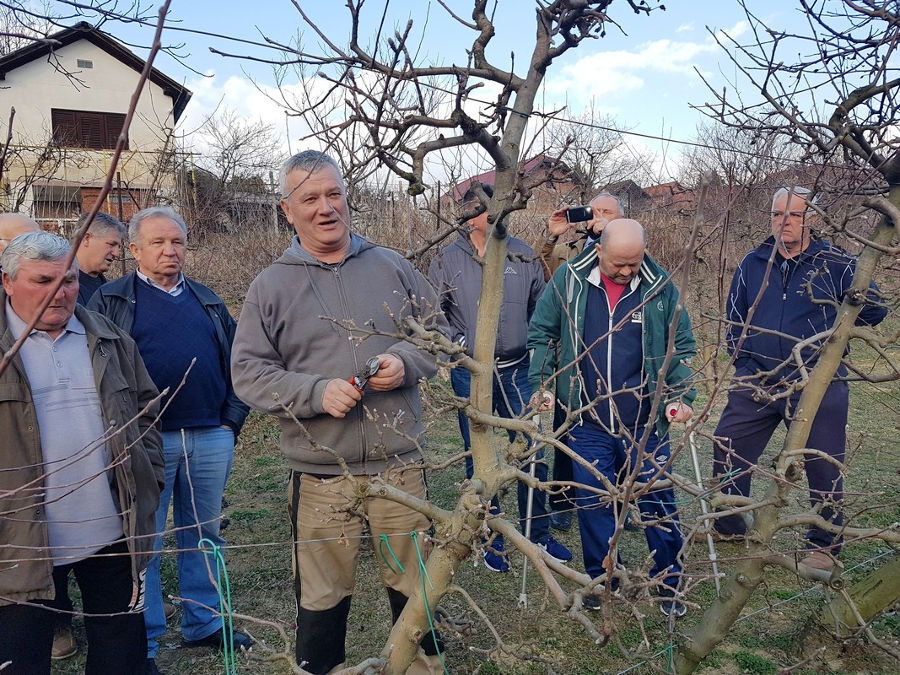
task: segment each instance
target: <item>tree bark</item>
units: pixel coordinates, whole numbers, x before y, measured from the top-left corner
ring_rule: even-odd
[[[821,615],[822,622],[827,625],[837,634],[842,637],[851,637],[861,626],[857,618],[857,611],[864,622],[868,622],[900,599],[900,556],[895,558],[861,581],[846,589],[846,596],[842,594],[837,596],[825,606]]]

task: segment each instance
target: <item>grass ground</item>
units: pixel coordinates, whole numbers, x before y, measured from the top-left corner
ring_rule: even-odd
[[[492,574],[472,558],[460,567],[455,580],[479,602],[503,640],[508,653],[490,652],[496,645],[479,619],[458,596],[446,597],[441,603],[460,624],[460,635],[448,639],[447,670],[452,673],[562,673],[581,674],[625,671],[644,673],[666,669],[679,632],[695,624],[716,593],[712,582],[702,582],[687,598],[697,605],[670,630],[667,622],[649,602],[638,603],[632,610],[615,609],[607,619],[616,637],[602,648],[593,643],[580,626],[564,617],[532,572],[528,576],[528,608],[519,608],[521,556],[511,554],[512,574]],[[277,447],[278,428],[271,418],[252,414],[241,436],[228,489],[228,567],[234,611],[278,624],[292,640],[294,611],[286,501],[287,470]],[[900,671],[900,664],[864,641],[836,642],[817,621],[825,598],[822,590],[782,570],[770,569],[727,639],[708,657],[701,670],[710,673],[774,673],[801,662],[821,646],[825,650],[796,673],[884,673]],[[900,521],[900,445],[896,444],[900,387],[895,384],[857,385],[852,389],[849,440],[848,514],[856,514],[857,524],[887,526]],[[378,653],[389,632],[391,615],[378,576],[376,555],[366,542],[361,549],[347,640],[349,664]],[[171,622],[157,661],[164,673],[199,675],[224,672],[222,656],[207,650],[181,649],[177,615]],[[856,581],[897,553],[881,542],[867,541],[846,545],[842,556],[848,581]],[[436,461],[461,451],[454,414],[429,420],[429,451]],[[429,474],[431,496],[440,506],[455,505],[461,466]],[[621,550],[628,566],[642,566],[648,552],[641,532],[626,532]],[[240,624],[276,651],[293,649],[273,627],[246,622]],[[872,625],[879,638],[896,643],[900,638],[900,616],[895,609]],[[261,660],[240,661],[239,673],[290,673],[284,660]],[[720,544],[717,550],[722,571],[728,573],[744,551],[740,544]],[[709,572],[706,546],[695,545],[688,554],[687,571]],[[802,548],[802,534],[783,530],[776,542],[780,550]],[[577,554],[572,564],[581,569],[578,527],[558,537]],[[177,596],[172,554],[163,559],[164,587]],[[83,651],[74,660],[54,665],[54,673],[81,672]],[[705,476],[711,470],[711,446],[705,441],[699,451]],[[693,475],[686,452],[680,456],[675,470],[684,475]],[[501,501],[506,513],[516,513],[512,490]],[[761,463],[771,459],[783,436],[776,435]],[[688,524],[700,509],[689,503],[682,518]],[[83,626],[76,620],[76,637],[84,647]],[[864,364],[868,355],[862,350],[855,358]],[[602,623],[602,613],[591,613],[595,623]],[[753,489],[761,493],[765,484],[758,480]],[[705,428],[714,429],[715,414]]]

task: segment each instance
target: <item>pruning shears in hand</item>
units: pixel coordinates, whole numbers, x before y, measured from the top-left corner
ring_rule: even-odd
[[[376,356],[368,359],[361,370],[355,375],[349,378],[349,383],[353,385],[361,394],[365,388],[369,379],[377,373],[380,367],[380,359]]]

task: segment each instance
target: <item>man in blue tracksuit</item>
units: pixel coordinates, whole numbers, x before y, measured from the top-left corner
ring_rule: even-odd
[[[640,463],[639,482],[650,483],[660,479],[670,460],[667,431],[670,421],[685,422],[692,416],[692,373],[687,363],[696,347],[688,315],[678,308],[678,292],[666,273],[645,255],[646,236],[639,222],[622,218],[608,223],[598,243],[558,269],[539,301],[529,326],[528,347],[532,350],[529,380],[536,393],[532,404],[543,410],[552,408],[553,398],[547,390],[555,387],[555,398],[569,412],[581,409],[580,419],[570,430],[571,449],[613,484]],[[683,616],[685,607],[673,599],[681,567],[677,556],[683,544],[672,488],[657,489],[652,486],[637,499],[643,519],[661,523],[644,529],[655,561],[651,573],[662,578],[662,613]],[[602,503],[595,491],[579,487],[576,493],[585,567],[592,579],[614,571],[608,557],[618,504]],[[574,481],[588,488],[607,489],[594,473],[579,462],[573,462]],[[670,334],[674,332],[674,352],[662,374]],[[599,609],[599,599],[595,596],[583,600],[586,607]],[[651,419],[652,403],[660,387],[660,398],[655,417]]]
[[[771,216],[773,236],[746,255],[734,274],[728,298],[727,315],[727,344],[735,364],[735,379],[715,434],[718,440],[714,452],[714,475],[733,474],[722,490],[728,494],[748,495],[753,471],[775,428],[783,421],[788,427],[802,391],[785,392],[815,365],[827,337],[817,338],[801,350],[802,371],[792,352],[797,344],[832,329],[838,308],[853,280],[856,260],[831,244],[810,236],[816,213],[809,207],[810,191],[802,187],[780,188],[773,196]],[[807,446],[824,452],[841,464],[844,460],[848,403],[847,369],[842,365],[826,392],[814,419]],[[821,516],[839,526],[843,521],[838,504],[844,495],[840,467],[824,458],[808,455],[805,462],[812,506]],[[820,529],[810,528],[806,536],[809,553],[802,563],[818,569],[831,570],[840,547],[840,539]],[[877,288],[872,283],[867,302],[858,315],[857,324],[876,325],[885,318],[888,309],[877,300]],[[741,538],[747,526],[742,516],[733,515],[719,518],[714,527],[719,538]]]
[[[509,237],[506,243],[510,254],[504,271],[503,296],[495,348],[496,368],[493,384],[493,407],[501,417],[517,418],[527,405],[532,393],[528,381],[529,362],[525,344],[528,322],[545,285],[543,269],[534,251],[520,239]],[[478,307],[482,282],[482,265],[475,258],[476,254],[483,257],[486,245],[487,211],[468,221],[471,228],[468,238],[462,236],[441,251],[431,263],[428,276],[440,297],[442,309],[451,327],[453,339],[471,351],[474,347]],[[557,561],[566,562],[572,558],[571,552],[550,534],[546,493],[536,490],[533,494],[529,538]],[[505,544],[499,534],[484,555],[484,563],[491,571],[506,572],[510,568],[503,554]],[[462,398],[469,398],[471,380],[469,371],[462,367],[451,369],[451,383],[455,394]],[[526,530],[528,488],[518,482],[518,505],[522,532]],[[465,450],[470,450],[468,418],[459,410],[458,419]],[[539,481],[547,481],[547,465],[540,460],[535,466],[535,475]],[[469,190],[463,198],[463,207],[475,208],[477,196]],[[466,457],[466,476],[472,477],[473,468],[471,457]],[[492,187],[484,184],[483,189],[490,198],[493,194]],[[515,433],[509,432],[510,443],[514,441]]]

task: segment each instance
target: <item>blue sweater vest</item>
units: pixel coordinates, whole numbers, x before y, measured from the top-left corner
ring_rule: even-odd
[[[218,426],[222,423],[221,412],[226,396],[226,382],[222,371],[221,358],[213,324],[202,305],[188,286],[175,297],[137,278],[134,323],[131,332],[150,375],[159,390],[169,387],[169,395],[162,400],[161,405],[166,405],[172,399],[161,418],[161,430],[168,431],[189,428]],[[181,389],[172,397],[194,357],[196,361]]]

